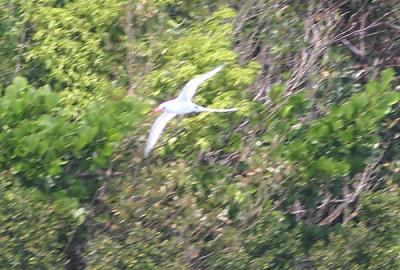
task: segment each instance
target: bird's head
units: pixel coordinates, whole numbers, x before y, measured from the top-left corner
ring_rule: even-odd
[[[153,113],[157,113],[164,112],[166,108],[166,106],[165,102],[163,103],[160,104],[160,105],[153,109]]]

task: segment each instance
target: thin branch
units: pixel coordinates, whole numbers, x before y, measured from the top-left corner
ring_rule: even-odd
[[[135,55],[133,50],[132,47],[134,40],[134,31],[132,25],[133,14],[132,10],[133,8],[132,4],[132,0],[128,0],[127,5],[127,10],[125,20],[125,25],[124,29],[127,36],[127,52],[126,67],[128,78],[128,83],[129,81],[127,95],[132,97],[134,93],[133,89],[134,90],[135,85],[133,79],[134,76],[133,71],[133,67]]]
[[[361,50],[358,48],[345,38],[343,38],[342,40],[341,38],[341,43],[351,50],[354,54],[360,57],[363,57],[364,56]]]

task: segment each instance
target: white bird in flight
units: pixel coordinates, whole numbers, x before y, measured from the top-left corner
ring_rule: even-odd
[[[230,112],[237,111],[237,108],[223,109],[212,109],[203,107],[192,102],[192,99],[195,94],[198,87],[204,82],[216,74],[223,69],[224,65],[221,65],[208,72],[200,75],[198,75],[186,83],[179,95],[174,99],[161,103],[158,107],[153,110],[153,112],[163,112],[156,120],[152,125],[144,151],[144,156],[147,157],[155,145],[160,136],[168,121],[175,117],[177,115],[182,115],[191,113],[208,112]]]

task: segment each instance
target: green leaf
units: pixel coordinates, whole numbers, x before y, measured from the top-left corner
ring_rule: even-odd
[[[367,92],[369,95],[373,95],[373,96],[377,94],[379,89],[380,89],[379,83],[377,81],[373,80],[367,83],[365,87]]]
[[[381,72],[381,84],[384,89],[388,88],[393,80],[394,80],[395,74],[395,72],[393,68],[389,68],[384,70]]]
[[[89,143],[94,139],[98,131],[98,127],[89,126],[85,126],[80,129],[79,137],[77,139],[76,145],[77,149],[81,149]]]
[[[281,112],[282,117],[287,118],[290,114],[293,108],[293,105],[289,105],[285,106]]]
[[[62,166],[60,165],[64,164],[63,160],[58,159],[56,160],[55,160],[50,163],[49,174],[53,176],[59,175],[62,171]]]
[[[38,88],[38,90],[37,88],[38,93],[45,95],[49,94],[51,91],[51,90],[50,86],[46,84],[46,85],[43,86]]]
[[[368,96],[364,94],[357,95],[357,99],[356,97],[351,103],[355,105],[353,106],[359,111],[363,110],[368,104],[369,102],[369,96]]]
[[[343,128],[344,124],[342,120],[340,119],[335,119],[337,120],[332,120],[330,123],[331,126],[333,131],[336,132]]]
[[[289,103],[293,105],[296,109],[301,109],[306,108],[309,103],[309,100],[306,95],[305,91],[301,91],[289,97]]]
[[[285,88],[283,84],[275,84],[270,88],[269,93],[268,93],[271,100],[271,101],[275,103],[281,100],[283,96],[283,91],[284,93]]]
[[[6,87],[5,92],[5,97],[11,102],[15,102],[16,99],[19,91],[19,88],[15,85],[13,84]]]
[[[314,137],[314,138],[318,139],[322,139],[326,137],[329,134],[330,130],[329,126],[325,124],[319,124],[314,127],[313,128],[311,131]]]
[[[55,93],[49,93],[45,98],[45,105],[48,110],[50,110],[56,106],[58,102],[59,98],[57,94]]]
[[[346,103],[340,107],[340,111],[341,111],[346,120],[351,120],[353,118],[354,108],[353,104],[349,102]]]
[[[19,90],[26,88],[28,85],[28,80],[26,78],[19,76],[18,76],[13,80],[12,84]]]
[[[57,119],[52,117],[51,116],[46,114],[47,115],[42,115],[38,120],[38,125],[48,128],[53,128],[56,124],[57,126]]]
[[[79,204],[79,202],[76,198],[70,197],[66,194],[69,194],[64,190],[60,190],[62,191],[54,192],[55,198],[56,199],[55,202],[54,207],[55,205],[55,210],[59,213],[64,213],[68,211],[74,210],[74,209],[78,208]]]
[[[391,106],[399,102],[400,98],[400,92],[393,92],[395,91],[387,93],[386,92],[385,99],[385,100],[389,106]]]
[[[347,129],[339,134],[339,139],[344,146],[348,148],[349,148],[355,143],[354,139],[354,129],[352,128],[347,128]]]
[[[196,144],[198,146],[199,146],[202,151],[205,151],[209,149],[210,148],[210,144],[209,140],[208,140],[205,138],[199,138]]]
[[[347,163],[343,161],[338,161],[332,158],[323,156],[314,163],[314,168],[320,172],[324,172],[332,176],[339,175],[347,175],[350,169],[350,165]]]
[[[86,218],[86,213],[85,208],[82,207],[72,211],[73,216],[76,220],[77,221],[77,225],[82,225]]]

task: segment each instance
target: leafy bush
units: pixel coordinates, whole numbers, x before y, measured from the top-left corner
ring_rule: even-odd
[[[106,101],[95,97],[84,105],[80,106],[79,115],[72,111],[73,107],[68,105],[70,101],[67,97],[60,98],[60,94],[51,91],[47,85],[36,89],[28,84],[25,78],[17,77],[0,98],[0,167],[12,174],[15,180],[29,186],[35,186],[43,190],[59,190],[67,188],[76,198],[85,197],[87,188],[94,182],[85,184],[80,178],[82,173],[95,175],[98,170],[106,167],[108,158],[112,155],[113,151],[127,133],[133,130],[140,120],[139,115],[144,112],[144,107],[130,99],[118,101]]]
[[[399,1],[263,1],[159,0],[151,1],[101,0],[48,0],[34,1],[10,0],[0,4],[0,79],[0,239],[0,265],[7,269],[237,269],[399,269],[399,217],[399,93],[392,90],[396,75],[391,69],[379,74],[386,67],[398,68],[396,54],[399,50],[397,22]],[[159,101],[174,97],[188,79],[223,63],[226,68],[200,87],[194,101],[209,107],[238,107],[239,111],[229,114],[201,114],[178,121],[172,120],[152,159],[143,159],[140,149],[152,120],[147,120],[143,130],[138,128],[141,115],[146,109],[139,101],[153,99]],[[127,85],[134,98],[125,98]]]
[[[108,234],[99,234],[91,241],[89,241],[85,256],[85,261],[88,268],[93,269],[132,269],[136,270],[147,269],[187,269],[187,264],[182,260],[183,242],[175,239],[163,239],[163,235],[159,231],[141,227],[137,224],[130,229],[129,234],[120,238],[117,236],[110,238]]]
[[[118,24],[118,19],[121,14],[123,1],[117,0],[107,0],[105,1],[42,1],[38,3],[31,1],[18,1],[18,7],[26,12],[25,22],[30,25],[32,38],[28,50],[24,52],[24,61],[29,65],[26,73],[35,78],[37,82],[51,84],[56,91],[77,89],[89,91],[104,92],[109,90],[111,86],[110,78],[114,76],[112,68],[116,61],[114,54],[118,54],[118,46],[111,46],[113,39],[112,33],[118,34],[121,30]]]
[[[62,249],[64,245],[62,239],[65,240],[65,235],[73,229],[76,224],[70,213],[68,212],[57,211],[49,202],[42,193],[34,188],[27,188],[13,185],[4,174],[0,174],[0,221],[1,225],[0,232],[0,262],[2,269],[62,269],[67,260],[62,253]]]
[[[391,68],[383,72],[381,81],[370,81],[365,87],[365,91],[356,93],[345,102],[332,108],[322,117],[303,125],[300,119],[296,119],[295,104],[292,97],[282,110],[286,114],[280,114],[288,119],[287,123],[296,123],[296,128],[289,133],[286,144],[282,144],[277,152],[293,164],[293,168],[298,173],[286,183],[291,191],[290,204],[297,198],[312,208],[318,202],[317,198],[323,195],[321,191],[327,191],[336,196],[340,195],[348,177],[352,178],[363,170],[368,162],[376,156],[382,150],[380,144],[382,140],[378,131],[384,118],[393,111],[393,106],[400,100],[400,94],[392,89],[391,85],[394,78],[394,73]]]
[[[354,222],[331,233],[328,241],[316,243],[311,252],[311,256],[315,264],[318,269],[341,269],[345,268],[354,269],[398,269],[400,266],[399,258],[400,250],[400,234],[398,228],[398,221],[400,214],[399,195],[394,192],[371,192],[362,199],[359,218],[357,218],[358,224]]]

